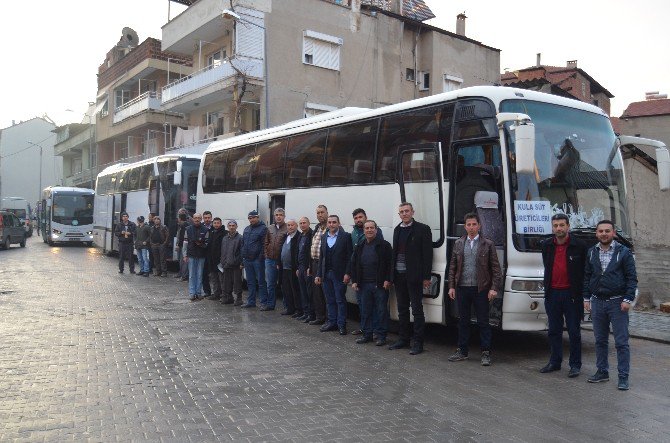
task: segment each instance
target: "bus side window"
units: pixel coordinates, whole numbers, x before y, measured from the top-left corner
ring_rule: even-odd
[[[370,120],[341,126],[334,128],[329,131],[326,159],[326,170],[325,185],[363,184],[372,182],[372,161],[374,157],[374,149],[379,124],[379,120]]]
[[[287,174],[285,186],[289,188],[319,186],[323,185],[323,168],[327,131],[319,131],[311,133],[295,136],[290,139],[288,146],[286,157],[285,167]]]

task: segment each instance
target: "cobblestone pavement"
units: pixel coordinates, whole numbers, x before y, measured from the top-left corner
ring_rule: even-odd
[[[96,249],[70,246],[51,248],[32,238],[26,247],[0,251],[0,441],[233,441],[534,441],[670,441],[670,385],[668,377],[670,346],[652,341],[631,340],[633,359],[630,392],[617,391],[615,381],[596,385],[586,384],[586,376],[594,370],[593,335],[584,330],[584,369],[579,379],[567,379],[567,370],[545,375],[537,373],[548,357],[544,333],[496,333],[492,366],[484,369],[476,359],[457,364],[445,361],[454,348],[453,329],[431,326],[425,354],[411,357],[406,350],[395,351],[354,343],[355,337],[317,332],[317,328],[280,316],[276,311],[267,313],[224,306],[212,301],[187,303],[186,285],[171,278],[145,278],[117,273],[116,260],[105,256]]]

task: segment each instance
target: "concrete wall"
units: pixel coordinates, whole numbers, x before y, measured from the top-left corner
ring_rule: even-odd
[[[50,131],[55,130],[55,125],[41,118],[35,118],[4,129],[0,133],[0,197],[16,196],[25,198],[33,207],[41,195],[40,182],[40,169],[41,171],[41,187],[60,184],[62,179],[62,157],[54,157],[54,146],[56,139],[56,134]],[[27,140],[42,146],[42,161],[40,166],[40,148],[27,142]]]
[[[629,135],[639,135],[641,137],[663,141],[668,146],[670,146],[670,115],[661,115],[659,116],[654,116],[630,118],[620,118],[619,122],[622,134]]]

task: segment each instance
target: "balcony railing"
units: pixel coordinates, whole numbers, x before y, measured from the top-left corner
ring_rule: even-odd
[[[240,73],[245,76],[259,79],[263,78],[263,61],[255,59],[232,58],[218,65],[211,65],[167,85],[162,88],[162,102],[163,104],[176,99],[225,79],[231,78]]]
[[[150,109],[155,110],[160,109],[161,101],[161,96],[159,93],[147,91],[134,99],[115,109],[114,113],[113,122],[115,124],[120,122],[128,118]]]

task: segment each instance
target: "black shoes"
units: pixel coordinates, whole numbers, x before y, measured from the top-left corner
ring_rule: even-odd
[[[629,384],[628,377],[626,376],[622,376],[620,375],[618,379],[618,383],[617,388],[620,390],[625,391],[629,390]]]
[[[605,371],[597,370],[595,374],[587,379],[587,382],[592,383],[597,383],[609,381],[609,373]]]
[[[244,308],[256,308],[256,305],[254,304],[250,304],[246,303],[248,304],[243,304],[239,307]]]
[[[347,335],[347,332],[346,327],[340,327],[338,328],[339,330],[339,334],[342,335]]]
[[[575,378],[580,375],[580,368],[575,367],[571,367],[568,373],[568,377],[571,378]]]
[[[468,359],[468,355],[463,352],[459,347],[448,359],[449,362],[454,362],[463,361]]]
[[[316,319],[309,321],[308,325],[324,325],[325,321],[323,320]]]
[[[422,344],[414,344],[411,348],[410,352],[408,353],[411,355],[416,355],[420,354],[424,351],[423,346]]]
[[[320,329],[321,332],[325,332],[338,330],[338,326],[335,324],[329,324],[327,323],[322,325]]]
[[[540,373],[548,373],[556,371],[559,371],[561,368],[562,367],[549,363],[540,369]]]
[[[409,343],[407,341],[399,340],[397,341],[388,347],[389,350],[394,350],[398,349],[407,348],[409,347]]]
[[[296,312],[285,310],[280,313],[282,315],[288,315],[293,316],[295,313]]]
[[[373,341],[372,337],[367,337],[363,336],[363,337],[357,339],[356,342],[358,344],[363,344],[368,343]]]
[[[263,306],[258,310],[260,311],[264,311],[262,312],[268,311],[272,311],[275,309],[267,306]]]
[[[353,331],[352,330],[351,335],[359,335],[363,334],[363,331],[361,329],[357,329]]]
[[[118,272],[119,274],[123,274],[125,272],[123,270],[119,270]]]
[[[384,346],[388,343],[387,342],[385,338],[383,339],[378,339],[375,343],[376,346]]]

